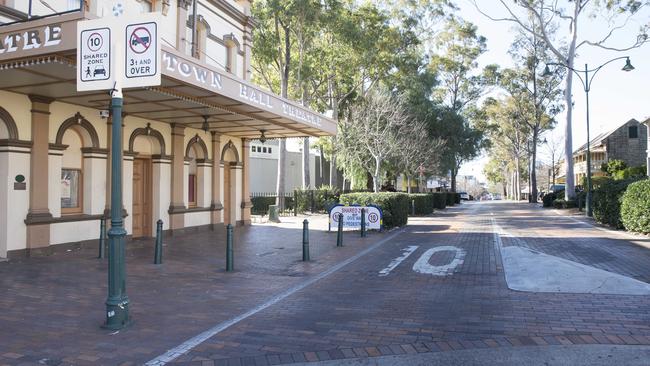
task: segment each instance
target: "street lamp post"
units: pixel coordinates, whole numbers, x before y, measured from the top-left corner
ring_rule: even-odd
[[[628,55],[612,59],[593,69],[589,69],[588,64],[585,64],[584,70],[578,70],[561,63],[547,63],[542,76],[548,76],[552,74],[549,67],[551,65],[563,67],[575,73],[583,85],[586,97],[586,116],[587,138],[587,159],[586,157],[587,170],[586,174],[587,180],[586,214],[589,218],[593,215],[592,200],[591,158],[590,150],[589,105],[589,93],[595,76],[598,71],[606,65],[617,60],[626,59],[626,63],[622,70],[628,72],[634,70]]]

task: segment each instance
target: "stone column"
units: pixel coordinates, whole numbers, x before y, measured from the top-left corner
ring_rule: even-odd
[[[220,134],[214,131],[211,132],[212,138],[211,144],[212,152],[212,178],[211,201],[211,223],[213,226],[217,224],[223,224],[223,219],[222,215],[223,211],[223,205],[221,201],[221,188],[222,180],[220,164],[221,164],[221,145]]]
[[[190,0],[178,0],[177,24],[176,37],[176,48],[180,53],[185,54],[187,46],[186,38],[187,20],[188,7],[190,6],[191,2]]]
[[[27,232],[26,239],[27,249],[50,246],[50,221],[52,217],[48,204],[48,192],[49,172],[48,168],[49,154],[49,127],[50,105],[53,100],[45,97],[29,95],[32,104],[31,113],[31,123],[32,145],[30,157],[30,176],[31,180],[29,196],[30,198],[29,209],[25,221],[27,225]]]
[[[252,204],[250,198],[250,139],[243,139],[242,142],[242,186],[241,219],[243,224],[247,225],[251,223],[251,212]]]
[[[169,210],[170,218],[170,226],[171,230],[184,228],[184,213],[186,209],[184,202],[184,187],[185,183],[184,178],[185,157],[184,140],[184,131],[185,127],[176,124],[172,124],[172,161],[171,184],[171,202]]]

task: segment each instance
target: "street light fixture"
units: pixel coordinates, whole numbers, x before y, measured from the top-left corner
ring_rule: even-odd
[[[586,215],[590,217],[593,215],[592,198],[591,160],[589,124],[589,92],[593,83],[593,79],[598,71],[606,65],[616,60],[627,59],[624,67],[620,70],[628,72],[635,69],[632,65],[629,56],[623,56],[612,59],[593,69],[589,69],[588,64],[585,64],[584,70],[578,70],[561,63],[547,63],[541,76],[546,77],[552,75],[552,73],[549,67],[551,65],[563,67],[575,73],[583,85],[586,96],[586,113],[587,135],[587,158],[586,162],[587,166],[587,174],[586,172],[587,181]],[[584,73],[584,77],[585,78],[580,74]]]

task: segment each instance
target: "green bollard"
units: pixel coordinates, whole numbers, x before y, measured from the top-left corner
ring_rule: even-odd
[[[230,272],[233,271],[233,228],[231,224],[228,224],[226,229],[227,231],[226,262],[226,271]]]
[[[343,214],[341,213],[340,212],[338,216],[339,218],[338,222],[337,239],[337,247],[343,247]]]
[[[360,231],[360,235],[361,237],[365,237],[365,208],[361,208],[361,214]]]
[[[155,245],[154,264],[161,264],[162,262],[162,230],[163,222],[160,218],[157,222],[157,226],[156,235]]]
[[[309,261],[310,259],[309,246],[309,231],[308,226],[309,224],[307,219],[306,218],[303,222],[303,236],[302,241],[303,257],[302,261]]]
[[[100,221],[100,233],[99,244],[98,259],[102,259],[105,257],[106,235],[106,221],[103,217]]]

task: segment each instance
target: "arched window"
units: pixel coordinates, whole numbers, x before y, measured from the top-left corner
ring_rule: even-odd
[[[240,46],[239,42],[234,35],[231,33],[223,36],[223,38],[226,49],[226,71],[236,75],[237,73],[237,66],[238,64],[237,59],[238,53]]]
[[[196,159],[197,155],[194,147],[192,146],[189,151],[188,157],[189,161],[188,178],[188,207],[197,207],[197,195],[198,191],[197,182],[197,164]]]
[[[83,213],[83,161],[81,148],[83,147],[82,139],[79,133],[70,127],[63,135],[62,143],[68,147],[63,151],[61,174],[61,214]]]

